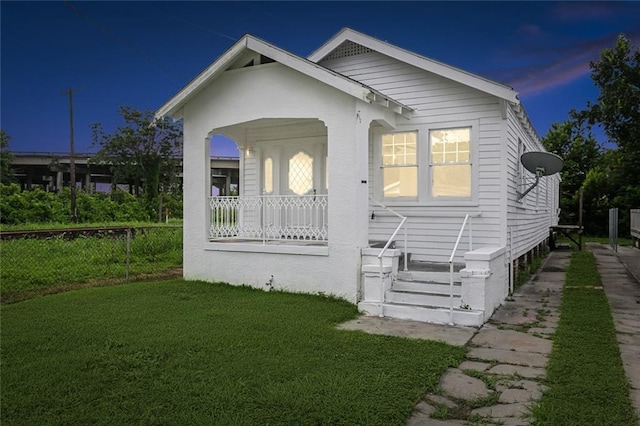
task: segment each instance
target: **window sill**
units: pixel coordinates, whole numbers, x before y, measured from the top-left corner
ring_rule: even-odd
[[[437,200],[419,201],[415,200],[411,201],[407,200],[399,201],[384,199],[379,202],[391,208],[396,207],[468,207],[479,207],[479,203],[474,200]]]

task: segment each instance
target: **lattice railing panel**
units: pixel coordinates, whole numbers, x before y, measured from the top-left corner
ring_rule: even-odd
[[[263,196],[223,197],[212,197],[209,202],[211,214],[210,239],[214,240],[226,238],[253,239],[266,241],[287,240],[328,241],[328,195],[285,196],[275,195],[265,195]]]

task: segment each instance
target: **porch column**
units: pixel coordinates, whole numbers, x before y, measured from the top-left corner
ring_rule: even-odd
[[[367,182],[368,168],[368,130],[369,124],[364,120],[359,120],[352,104],[348,111],[324,120],[327,127],[327,133],[329,180],[329,242],[330,246],[340,245],[344,244],[346,249],[355,249],[359,257],[359,249],[368,245],[368,186]]]

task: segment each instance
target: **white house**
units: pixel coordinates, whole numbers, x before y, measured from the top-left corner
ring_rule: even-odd
[[[156,115],[184,119],[184,278],[335,295],[358,304],[366,313],[433,322],[480,325],[508,295],[514,263],[545,244],[551,226],[557,224],[558,175],[542,178],[539,185],[521,197],[535,176],[523,169],[518,158],[526,151],[544,150],[514,89],[438,62],[346,28],[305,59],[246,34],[158,110]],[[240,194],[236,197],[211,197],[210,138],[218,133],[234,140],[240,151]]]

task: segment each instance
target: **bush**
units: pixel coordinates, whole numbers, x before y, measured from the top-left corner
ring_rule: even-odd
[[[17,184],[0,185],[0,224],[17,225],[31,223],[70,223],[70,188],[65,188],[58,194],[46,192],[39,188],[22,192]],[[151,219],[138,199],[132,195],[120,190],[116,190],[110,194],[98,192],[92,194],[82,191],[77,191],[76,200],[78,223],[95,223],[141,221],[147,221]],[[181,218],[181,210],[182,200],[172,202],[174,206],[179,201]],[[176,218],[178,208],[175,206],[176,212],[172,215]]]

